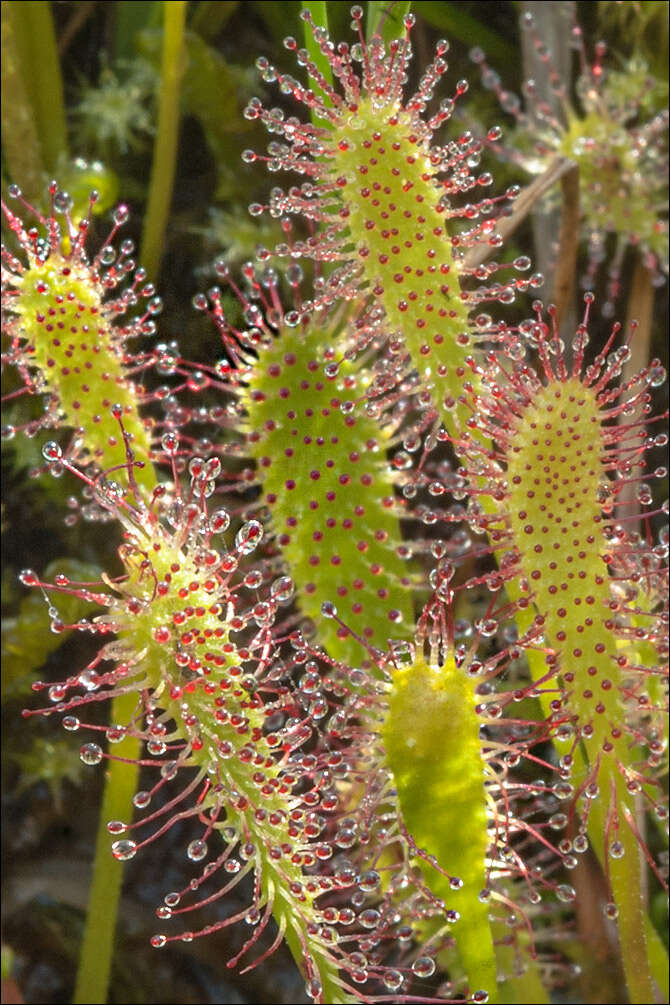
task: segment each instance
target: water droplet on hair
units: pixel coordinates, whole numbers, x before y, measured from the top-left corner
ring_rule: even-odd
[[[560,884],[556,890],[556,895],[559,900],[564,903],[571,903],[575,901],[576,897],[576,893],[574,888],[567,884]]]
[[[418,978],[428,978],[432,976],[435,971],[436,967],[434,960],[431,957],[423,956],[414,961],[412,965],[412,971]]]
[[[65,213],[70,211],[73,205],[73,198],[65,191],[58,191],[55,196],[53,203],[55,211],[59,213]]]
[[[47,441],[42,448],[42,453],[45,459],[49,461],[56,461],[62,459],[62,450],[58,443],[54,441]]]
[[[610,844],[609,849],[609,856],[615,859],[619,859],[623,858],[625,853],[625,849],[623,843],[617,840]]]
[[[378,924],[380,919],[380,915],[379,911],[372,909],[367,909],[359,915],[359,922],[362,927],[370,930],[375,928]]]
[[[208,851],[206,842],[201,839],[195,839],[188,845],[187,852],[187,856],[190,860],[195,862],[203,860],[206,856]]]
[[[113,843],[112,848],[112,853],[117,860],[122,861],[126,861],[131,859],[135,856],[137,848],[135,841],[124,839]]]
[[[323,988],[321,982],[317,979],[313,977],[305,986],[306,993],[314,1000],[317,1000],[321,996]]]
[[[287,576],[281,576],[273,582],[270,589],[271,597],[279,603],[286,603],[291,599],[295,591],[293,580]]]
[[[391,991],[397,991],[402,987],[404,980],[402,973],[396,970],[389,970],[384,974],[383,979],[384,986]]]
[[[99,764],[103,758],[103,752],[101,747],[95,743],[87,743],[82,746],[80,750],[80,759],[85,764],[91,766]]]
[[[263,536],[263,525],[254,519],[242,525],[236,536],[235,541],[236,548],[244,555],[249,554],[260,544]]]

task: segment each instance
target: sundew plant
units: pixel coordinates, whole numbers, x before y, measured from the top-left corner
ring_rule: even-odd
[[[668,264],[667,231],[667,3],[637,3],[635,32],[615,4],[310,3],[22,3],[2,3],[4,128],[2,290],[4,531],[3,670],[6,866],[2,989],[7,1001],[416,1003],[667,1002],[668,422],[663,300]]]

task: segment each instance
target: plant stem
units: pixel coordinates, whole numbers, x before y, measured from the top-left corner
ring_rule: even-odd
[[[155,278],[159,269],[173,189],[179,125],[179,96],[182,71],[184,29],[186,12],[186,0],[174,0],[163,3],[164,25],[160,97],[157,134],[154,152],[147,210],[143,228],[140,258],[150,277]]]
[[[14,27],[17,46],[15,52],[19,57],[20,73],[32,107],[33,119],[39,140],[44,168],[53,174],[67,153],[67,139],[62,80],[50,5],[46,0],[36,0],[30,4],[11,1],[6,4]]]
[[[498,222],[497,231],[505,242],[525,219],[542,196],[548,191],[573,168],[572,162],[568,159],[559,155],[552,159],[545,171],[532,182],[523,188],[513,204],[513,210],[509,216],[501,218]],[[465,268],[472,269],[486,261],[495,254],[495,247],[489,244],[483,243],[476,245],[467,251],[463,263]]]
[[[634,268],[629,298],[627,306],[626,330],[630,331],[632,322],[636,323],[635,337],[630,340],[630,355],[624,364],[622,379],[624,383],[631,379],[647,365],[651,357],[650,348],[654,299],[654,290],[651,273],[639,257]],[[623,516],[631,513],[631,504],[635,502],[638,487],[634,482],[623,486],[617,498],[618,508]],[[631,422],[640,421],[644,415],[642,405],[638,405],[633,416],[620,416],[620,422]],[[629,527],[632,531],[637,528]]]
[[[638,842],[631,825],[634,820],[634,804],[626,788],[625,780],[615,764],[602,763],[598,780],[602,791],[602,798],[594,800],[589,815],[589,832],[594,849],[601,861],[605,860],[613,897],[619,911],[617,925],[628,993],[632,1005],[655,1001],[645,933],[645,913],[641,890],[641,867]],[[618,803],[618,810],[625,819],[620,819],[617,837],[623,846],[623,856],[615,858],[609,854],[607,795],[611,792],[612,801]]]
[[[580,189],[579,168],[575,163],[561,178],[562,199],[560,218],[559,245],[551,298],[556,308],[556,322],[559,330],[564,319],[570,312],[575,277],[579,239],[580,204],[579,197]]]
[[[132,808],[132,797],[136,791],[139,766],[133,763],[140,755],[140,741],[134,737],[128,737],[114,747],[114,755],[128,760],[123,761],[111,760],[107,771],[96,839],[93,873],[73,1001],[73,1005],[106,1002],[111,968],[119,900],[123,875],[123,865],[112,857],[107,822],[114,819],[126,819]],[[114,699],[111,708],[111,723],[126,723],[133,719],[138,697],[131,693]]]
[[[14,5],[8,2],[2,4],[1,18],[2,32],[2,102],[4,113],[3,150],[8,170],[12,180],[20,180],[22,189],[29,200],[37,200],[41,190],[43,172],[42,155],[32,106],[21,71],[21,53],[14,22]]]

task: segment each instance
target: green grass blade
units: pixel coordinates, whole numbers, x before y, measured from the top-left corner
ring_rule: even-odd
[[[403,18],[409,11],[411,7],[411,0],[395,2],[391,0],[370,0],[367,7],[367,22],[366,33],[368,40],[375,35],[380,35],[386,44],[395,38],[402,37],[404,33]]]
[[[183,68],[183,48],[186,7],[186,0],[174,0],[163,3],[164,17],[164,28],[157,138],[155,144],[147,210],[143,229],[140,258],[150,277],[154,279],[158,272],[170,208],[174,179],[180,117],[179,107],[180,85]]]
[[[113,858],[107,822],[114,819],[127,820],[132,811],[132,799],[137,789],[139,766],[114,760],[109,762],[99,819],[93,867],[93,874],[73,1001],[73,1005],[84,1005],[107,1002],[109,981],[114,951],[116,924],[124,866]],[[124,723],[132,720],[138,697],[132,693],[115,699],[111,708],[111,723]],[[139,758],[141,741],[134,737],[128,737],[114,748],[115,756],[126,758],[130,761]]]
[[[305,24],[305,45],[310,57],[328,84],[332,86],[333,80],[331,66],[327,59],[323,54],[317,42],[314,37],[310,26]],[[310,12],[315,26],[328,31],[328,4],[323,0],[303,0],[302,9]],[[309,84],[323,95],[321,88],[311,76]]]
[[[42,154],[30,97],[21,72],[21,52],[13,17],[13,4],[2,3],[2,40],[1,83],[3,114],[3,158],[11,179],[19,185],[29,200],[38,201],[41,192],[43,171]]]
[[[46,0],[24,3],[9,0],[2,6],[12,26],[13,46],[8,54],[15,72],[20,74],[25,92],[32,110],[32,117],[41,152],[40,161],[47,172],[54,173],[66,155],[68,150],[62,78],[50,5]],[[11,112],[6,103],[5,109]]]

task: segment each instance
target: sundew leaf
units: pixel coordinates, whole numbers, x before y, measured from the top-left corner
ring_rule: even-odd
[[[396,783],[404,820],[417,845],[444,867],[458,870],[459,886],[424,862],[421,869],[431,890],[444,901],[446,908],[459,911],[460,918],[454,928],[457,950],[471,989],[487,989],[490,1001],[496,1001],[496,962],[489,920],[490,903],[479,896],[487,886],[486,854],[488,845],[487,800],[484,785],[486,766],[481,756],[480,729],[472,681],[449,659],[444,667],[431,666],[418,656],[412,664],[394,672],[388,715],[383,734],[390,767]]]
[[[413,629],[413,599],[407,564],[396,552],[401,542],[399,521],[395,515],[394,480],[384,454],[394,430],[390,424],[383,426],[360,409],[345,410],[347,399],[363,395],[370,382],[368,366],[346,362],[330,371],[323,359],[324,342],[336,326],[323,321],[304,331],[284,326],[275,343],[259,352],[259,361],[248,375],[249,387],[243,394],[247,415],[245,422],[249,452],[257,460],[259,476],[277,540],[300,594],[300,607],[316,623],[318,639],[332,657],[354,664],[361,654],[360,642],[333,620],[320,616],[325,601],[337,606],[347,627],[376,646],[385,646],[389,637],[410,637]]]

